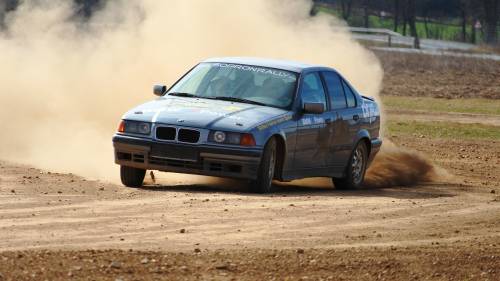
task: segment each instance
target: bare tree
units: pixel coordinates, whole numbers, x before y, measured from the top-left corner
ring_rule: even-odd
[[[363,17],[364,21],[364,26],[365,28],[369,28],[369,0],[363,0],[363,9],[364,13]]]
[[[414,38],[414,48],[420,49],[420,42],[417,31],[416,26],[416,0],[407,0],[406,7],[406,11],[407,19],[408,23],[409,23],[411,36],[415,37]]]
[[[494,44],[498,43],[497,26],[499,20],[499,16],[500,12],[499,9],[500,3],[499,5],[500,0],[483,0],[483,6],[485,14],[484,20],[486,28],[486,43],[490,44]]]
[[[402,32],[405,37],[407,33],[408,15],[408,0],[404,0],[403,3],[402,11],[403,23],[403,28]]]
[[[342,15],[343,19],[347,21],[351,14],[352,4],[353,4],[353,0],[342,0],[340,1],[341,3]]]
[[[397,32],[398,30],[399,23],[400,5],[400,1],[398,0],[394,0],[394,9],[393,13],[394,17],[394,31]]]

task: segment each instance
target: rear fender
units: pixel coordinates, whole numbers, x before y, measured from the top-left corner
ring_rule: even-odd
[[[367,144],[368,154],[369,155],[370,155],[371,147],[371,137],[369,132],[365,129],[362,129],[357,132],[357,133],[353,143],[354,144],[352,150],[353,148],[353,151],[355,147],[354,146],[355,145],[360,141],[363,139],[365,139]]]

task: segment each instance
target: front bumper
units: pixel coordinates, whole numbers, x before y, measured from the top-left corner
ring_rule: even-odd
[[[246,149],[202,144],[192,144],[165,142],[160,142],[149,139],[120,135],[113,136],[113,142],[115,154],[115,163],[120,165],[143,169],[192,174],[245,179],[256,179],[262,153],[261,149],[250,148]]]

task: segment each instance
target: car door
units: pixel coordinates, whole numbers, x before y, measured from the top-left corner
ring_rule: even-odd
[[[325,132],[326,128],[325,123],[325,117],[326,113],[321,114],[301,113],[297,123],[297,139],[294,158],[294,170],[311,169],[325,167],[325,155],[322,149],[326,146],[320,144],[325,142]],[[326,111],[328,109],[326,94],[319,72],[312,72],[307,74],[302,78],[300,90],[301,109],[304,103],[322,103]]]
[[[337,73],[330,71],[321,72],[327,89],[330,106],[330,114],[332,117],[332,121],[326,126],[330,127],[328,139],[330,147],[326,157],[326,164],[335,170],[342,171],[346,165],[349,159],[352,147],[352,130],[350,118],[352,118],[350,110],[347,103],[342,80]]]

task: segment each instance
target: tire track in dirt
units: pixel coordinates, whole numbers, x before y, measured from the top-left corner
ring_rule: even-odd
[[[134,190],[112,185],[105,188],[103,196],[92,191],[99,188],[97,182],[87,182],[90,195],[77,194],[68,187],[56,186],[62,193],[48,194],[32,192],[36,187],[29,184],[19,185],[14,176],[1,190],[0,205],[0,250],[17,250],[31,248],[118,248],[157,249],[177,251],[198,247],[213,249],[221,248],[232,249],[243,247],[258,248],[283,248],[301,246],[326,248],[347,246],[424,244],[430,241],[469,239],[485,236],[493,237],[500,229],[499,223],[493,220],[500,211],[500,204],[491,203],[493,195],[454,184],[431,184],[410,188],[368,189],[353,191],[337,191],[330,187],[320,188],[291,185],[279,185],[277,193],[269,196],[254,195],[242,192],[239,187],[228,185],[167,185],[168,173],[159,177],[162,184]],[[470,228],[479,218],[488,228]],[[73,176],[44,174],[48,181],[55,177],[66,179]],[[6,203],[22,196],[22,207]],[[10,188],[20,190],[14,194],[6,195]],[[22,174],[22,168],[13,169]]]

